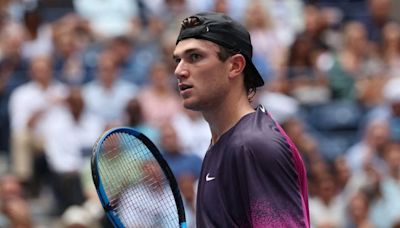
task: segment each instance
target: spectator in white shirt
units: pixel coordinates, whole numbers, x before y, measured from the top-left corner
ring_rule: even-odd
[[[83,87],[83,94],[88,111],[96,115],[104,121],[110,126],[119,125],[123,120],[123,114],[128,101],[136,96],[138,89],[136,85],[118,77],[118,68],[113,54],[110,50],[106,49],[99,55],[98,59],[97,72],[95,80],[90,82]]]
[[[180,113],[175,116],[172,120],[172,124],[176,130],[177,135],[181,145],[183,146],[183,152],[196,155],[203,159],[206,152],[211,142],[211,135],[208,124],[204,119],[199,112],[197,112],[187,109]]]
[[[102,121],[92,114],[87,112],[85,108],[85,104],[82,96],[81,89],[77,87],[71,88],[68,96],[64,104],[54,108],[49,112],[45,122],[46,130],[45,135],[44,148],[49,167],[53,177],[52,184],[57,201],[58,213],[62,213],[70,206],[83,203],[85,200],[81,179],[81,173],[86,162],[90,156],[85,156],[85,152],[91,149],[99,135],[104,131],[105,127]]]
[[[11,148],[12,171],[23,181],[29,181],[33,173],[33,159],[43,155],[43,136],[44,128],[43,121],[50,109],[64,98],[67,92],[66,86],[59,82],[53,79],[52,62],[48,56],[41,56],[32,59],[30,67],[30,74],[32,81],[22,85],[14,90],[10,98],[9,106],[11,122],[11,139],[12,143]]]

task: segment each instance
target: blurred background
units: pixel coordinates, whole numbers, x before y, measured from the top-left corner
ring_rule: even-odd
[[[210,141],[209,127],[199,113],[183,110],[177,90],[172,53],[182,19],[198,11],[215,11],[227,13],[245,25],[251,34],[254,51],[253,60],[267,83],[258,90],[253,105],[262,104],[284,128],[298,147],[306,164],[309,186],[311,223],[313,227],[323,228],[346,227],[400,227],[400,13],[400,0],[201,0],[0,0],[0,227],[110,227],[99,204],[90,174],[90,157],[92,144],[104,130],[118,126],[132,126],[143,132],[155,142],[165,156],[178,180],[185,203],[189,226],[194,228],[196,187],[202,160]]]

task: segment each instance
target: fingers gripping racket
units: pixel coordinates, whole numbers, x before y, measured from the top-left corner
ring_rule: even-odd
[[[175,227],[186,228],[184,208],[177,183],[168,165],[154,144],[145,136],[141,133],[129,128],[114,128],[104,133],[98,140],[94,146],[91,163],[92,175],[100,201],[109,219],[115,227]]]

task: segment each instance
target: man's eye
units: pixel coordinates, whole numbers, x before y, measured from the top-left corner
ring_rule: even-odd
[[[178,63],[182,60],[179,58],[175,58],[174,60],[176,64],[180,64]]]
[[[200,59],[201,56],[199,54],[193,53],[194,54],[190,54],[190,59],[191,61],[195,61],[199,59]]]

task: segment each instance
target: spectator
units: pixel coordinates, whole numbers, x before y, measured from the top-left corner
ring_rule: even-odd
[[[123,124],[134,128],[145,135],[157,146],[159,145],[160,137],[160,133],[158,128],[152,126],[146,122],[145,122],[142,109],[141,104],[137,98],[132,98],[134,99],[129,100],[126,107],[125,112],[126,116],[126,120]]]
[[[338,190],[344,199],[348,200],[350,198],[348,190],[348,183],[349,183],[353,173],[349,166],[345,157],[343,156],[338,156],[334,161],[333,165],[335,180]]]
[[[400,181],[399,183],[400,177],[400,142],[393,141],[386,144],[383,154],[384,159],[387,166],[387,180],[391,182],[394,184],[399,192],[400,195]]]
[[[374,120],[367,123],[361,140],[356,143],[350,147],[346,153],[346,159],[353,173],[362,170],[365,164],[373,163],[375,167],[383,168],[382,165],[382,154],[384,146],[388,142],[389,138],[389,127],[388,123],[384,120]]]
[[[357,227],[362,228],[372,228],[374,227],[369,218],[369,212],[370,202],[367,195],[362,191],[360,191],[356,193],[349,199],[348,203],[348,207],[347,209],[349,213],[348,220],[346,223],[346,227],[353,228]]]
[[[92,114],[87,112],[80,88],[71,88],[64,104],[53,108],[48,115],[45,123],[46,125],[44,149],[50,169],[52,172],[52,183],[57,202],[57,213],[61,214],[70,206],[78,204],[82,204],[85,200],[82,184],[80,180],[82,169],[85,163],[85,152],[90,151],[99,135],[104,131],[105,127],[101,120]]]
[[[289,87],[290,95],[297,99],[301,104],[308,105],[312,105],[329,102],[330,97],[330,93],[327,87],[327,81],[324,74],[316,68],[317,59],[321,51],[315,47],[312,37],[311,37],[306,34],[301,34],[295,38],[295,39],[289,50],[286,66],[286,78],[289,82],[290,88]]]
[[[284,63],[284,58],[286,55],[287,47],[282,40],[279,39],[276,28],[272,20],[262,4],[260,0],[248,5],[246,12],[246,27],[248,28],[252,41],[254,52],[254,58],[260,58],[261,60],[257,66],[258,69],[265,69],[262,75],[264,78],[277,77],[281,76]]]
[[[52,62],[49,56],[43,56],[32,59],[30,66],[30,75],[32,80],[19,87],[11,94],[9,106],[11,121],[11,132],[12,148],[11,154],[13,171],[21,181],[28,182],[33,176],[34,168],[34,160],[43,159],[43,143],[45,127],[43,123],[49,110],[66,96],[67,92],[67,88],[62,84],[53,78],[52,67]]]
[[[163,62],[153,63],[150,74],[150,84],[142,88],[138,95],[139,100],[141,104],[145,121],[154,126],[159,127],[166,121],[171,121],[174,116],[180,112],[182,107],[177,93],[174,89],[172,79],[166,65]]]
[[[343,29],[343,45],[333,58],[333,63],[327,71],[332,99],[339,100],[358,100],[358,92],[356,89],[356,81],[364,76],[363,66],[365,67],[370,54],[370,46],[367,37],[367,31],[364,25],[359,22],[348,22]]]
[[[0,152],[9,155],[10,147],[10,119],[8,106],[11,93],[19,86],[29,81],[29,76],[25,73],[27,72],[29,63],[21,54],[21,49],[24,43],[24,32],[21,26],[13,22],[6,22],[3,28],[0,28],[1,42],[0,51],[3,55],[0,58]]]
[[[95,80],[88,83],[83,87],[83,95],[89,112],[96,115],[109,125],[111,126],[118,125],[123,121],[123,113],[127,103],[130,99],[136,96],[138,90],[137,86],[118,77],[118,67],[112,51],[106,49],[102,51],[97,60],[97,72]]]
[[[24,191],[23,187],[17,177],[11,174],[3,174],[0,178],[0,203],[1,205],[3,201],[11,198],[24,197],[25,192]]]
[[[386,118],[388,119],[390,127],[390,137],[394,140],[400,140],[400,92],[399,88],[400,84],[400,77],[396,77],[391,79],[385,84],[383,92],[383,95],[385,99],[387,105],[386,108]]]
[[[365,24],[368,34],[368,39],[374,43],[377,47],[382,40],[382,29],[384,28],[385,24],[393,20],[390,18],[391,2],[390,0],[368,0],[367,3],[369,15],[365,19],[363,22]]]
[[[0,177],[0,227],[22,227],[27,228],[34,227],[33,218],[28,203],[25,199],[23,193],[24,195],[23,187],[15,176],[6,174]]]
[[[390,77],[395,77],[400,75],[400,27],[398,23],[392,22],[386,24],[383,29],[381,51],[381,55],[382,59],[387,67],[388,75]]]
[[[43,23],[40,13],[37,9],[24,11],[23,24],[26,30],[26,40],[22,48],[22,55],[26,58],[31,59],[37,56],[50,55],[53,50],[53,46],[51,41],[52,35],[51,24],[47,23]]]
[[[135,38],[131,38],[127,36],[119,36],[112,39],[110,43],[110,49],[114,52],[119,69],[119,74],[122,79],[129,81],[139,86],[143,86],[144,84],[148,83],[149,79],[148,77],[151,65],[155,62],[159,53],[158,35],[155,34],[161,34],[159,23],[159,18],[154,17],[150,19],[149,25],[147,30],[143,31]]]
[[[76,16],[71,14],[63,17],[53,23],[52,29],[53,45],[53,50],[54,68],[57,79],[69,85],[82,85],[92,80],[91,75],[86,72],[87,68],[86,63],[83,57],[84,52],[87,47],[85,47],[86,44],[81,39],[78,32],[82,31],[80,19]]]
[[[176,131],[182,149],[185,153],[192,154],[196,155],[201,158],[204,158],[205,153],[210,145],[211,141],[211,134],[209,130],[209,126],[200,113],[187,109],[177,115],[172,119],[172,123]]]
[[[368,197],[371,201],[370,208],[370,217],[371,221],[375,227],[392,227],[396,223],[398,218],[399,218],[400,206],[398,203],[400,200],[400,195],[398,187],[395,186],[386,180],[385,174],[381,171],[378,170],[370,164],[365,170],[367,177],[365,183],[361,186],[366,192],[367,190]]]
[[[344,225],[345,206],[345,202],[341,199],[338,193],[334,179],[331,174],[325,173],[327,174],[321,176],[317,182],[317,192],[316,196],[312,197],[309,202],[310,206],[310,216],[311,224],[315,227],[343,227]]]
[[[200,174],[201,164],[201,159],[197,155],[193,154],[184,153],[180,144],[177,137],[176,131],[171,124],[166,122],[161,127],[161,141],[160,139],[161,145],[161,151],[165,159],[168,163],[172,171],[178,180],[183,174],[189,174],[198,179]]]

